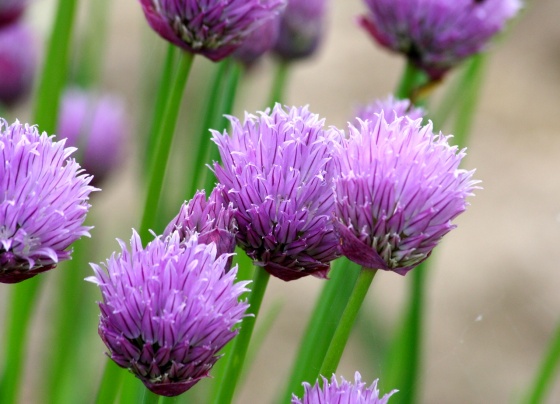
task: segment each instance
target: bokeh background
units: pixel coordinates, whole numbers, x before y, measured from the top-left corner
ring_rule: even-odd
[[[421,395],[423,403],[517,403],[533,375],[560,315],[560,52],[560,3],[556,0],[527,0],[525,10],[507,33],[492,47],[465,163],[466,168],[475,168],[484,189],[477,192],[467,212],[457,220],[458,228],[449,234],[433,255],[424,338],[425,345]],[[153,96],[157,70],[163,58],[164,43],[149,30],[137,0],[107,1],[110,8],[107,37],[99,36],[106,43],[101,89],[122,95],[126,100],[131,123],[131,138],[121,168],[92,199],[91,221],[96,226],[87,245],[94,262],[104,260],[117,246],[115,238],[130,239],[131,228],[138,226],[142,202],[140,142],[146,129],[146,100]],[[378,48],[354,21],[366,9],[360,0],[330,0],[328,23],[321,48],[315,57],[291,68],[285,102],[291,105],[309,104],[311,110],[325,117],[327,124],[344,127],[358,105],[389,94],[395,87],[403,68],[403,59]],[[260,350],[237,402],[272,403],[281,390],[322,280],[308,278],[290,283],[271,280],[262,313],[281,308],[278,317]],[[379,273],[369,294],[367,303],[338,373],[350,380],[357,369],[368,383],[380,376],[382,351],[400,318],[408,284],[407,279],[392,273]],[[196,60],[182,115],[173,168],[166,181],[167,189],[179,189],[189,174],[181,168],[192,131],[196,128],[213,65],[200,58]],[[51,335],[49,328],[54,298],[57,293],[57,274],[48,274],[48,287],[42,297],[30,341],[23,403],[41,403],[42,362],[49,356],[44,344]],[[242,82],[235,114],[262,109],[268,97],[273,69],[272,60],[265,60]],[[97,288],[91,285],[91,326],[82,335],[90,342],[83,350],[83,367],[76,379],[97,378],[104,362],[104,348],[96,335]],[[53,0],[36,0],[25,19],[37,28],[38,44],[42,43],[49,30],[54,4]],[[175,214],[172,207],[191,196],[176,191],[167,202],[169,220]],[[30,115],[30,104],[19,107],[12,116],[25,121]],[[77,32],[87,25],[87,2],[83,1]],[[560,382],[556,384],[548,402],[560,403]],[[4,302],[9,291],[7,285],[0,285],[0,298]],[[399,386],[388,386],[380,381],[382,392]],[[90,269],[83,267],[83,277],[90,276]]]

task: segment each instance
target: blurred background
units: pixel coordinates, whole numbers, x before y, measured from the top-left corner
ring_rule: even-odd
[[[478,109],[468,144],[467,169],[475,168],[483,187],[470,201],[471,207],[457,220],[458,228],[449,234],[433,255],[424,340],[425,346],[421,393],[423,403],[516,403],[530,382],[560,316],[560,110],[560,3],[556,0],[532,0],[508,32],[492,47]],[[149,29],[137,0],[107,2],[110,9],[104,54],[101,89],[124,96],[131,124],[130,140],[120,169],[102,185],[103,191],[93,196],[90,223],[95,225],[91,240],[86,240],[90,260],[100,262],[118,248],[115,238],[129,240],[132,227],[138,227],[143,195],[139,182],[143,168],[140,150],[142,134],[146,132],[147,99],[154,96],[155,84],[166,44]],[[288,75],[287,105],[308,105],[325,119],[327,124],[344,127],[358,105],[389,95],[396,86],[404,65],[403,58],[380,49],[354,21],[366,9],[361,1],[330,0],[328,23],[320,50],[313,58],[293,66]],[[271,403],[282,392],[300,337],[323,281],[310,277],[289,284],[273,278],[264,301],[263,312],[280,307],[280,314],[263,344],[237,401]],[[351,380],[357,369],[368,383],[380,376],[382,351],[400,318],[407,289],[406,279],[393,273],[379,273],[368,295],[368,301],[337,374]],[[42,362],[49,356],[43,345],[51,336],[49,328],[58,275],[52,271],[38,311],[30,340],[24,403],[41,403]],[[190,132],[196,130],[213,64],[201,58],[196,59],[183,109],[173,167],[182,167]],[[265,59],[242,81],[235,115],[262,110],[269,95],[274,64]],[[103,365],[105,348],[97,336],[97,287],[89,287],[91,305],[84,311],[92,319],[89,328],[80,334],[90,342],[83,347],[84,358],[77,378],[97,378]],[[50,29],[54,0],[35,0],[25,20],[36,29],[39,48]],[[171,192],[161,216],[168,221],[175,215],[181,201],[192,197]],[[166,179],[167,189],[179,189],[190,173],[175,168]],[[8,119],[29,120],[31,102],[11,112]],[[88,24],[87,2],[82,1],[77,33]],[[551,394],[549,403],[560,403],[560,381]],[[5,301],[9,286],[0,284],[0,300]],[[386,386],[381,379],[379,385],[383,393],[399,386]],[[82,278],[91,275],[91,270],[84,266]]]

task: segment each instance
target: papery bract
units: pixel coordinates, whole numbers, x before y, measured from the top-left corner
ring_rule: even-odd
[[[243,39],[261,24],[275,16],[285,6],[285,0],[209,0],[205,1],[191,0],[139,0],[149,24],[163,38],[191,53],[201,54],[215,62],[228,56],[242,43]]]
[[[87,203],[90,192],[96,189],[89,185],[91,177],[84,174],[79,165],[70,156],[76,149],[65,147],[65,141],[55,141],[45,133],[39,134],[36,127],[16,122],[10,126],[0,118],[0,202],[0,282],[9,283],[19,282],[55,267],[58,262],[70,259],[71,254],[70,245],[82,236],[89,236],[90,227],[82,226],[90,205]]]
[[[336,159],[339,174],[335,179],[335,228],[339,237],[343,254],[353,261],[367,268],[389,270],[403,275],[427,258],[443,236],[456,226],[450,222],[467,208],[466,196],[471,195],[477,181],[472,180],[473,171],[467,171],[458,167],[466,152],[448,144],[447,136],[433,134],[431,122],[425,126],[421,126],[420,120],[413,121],[406,117],[398,118],[388,123],[381,112],[377,121],[362,121],[358,129],[349,123],[349,138],[344,140]]]
[[[520,0],[485,0],[481,1],[469,0],[365,0],[369,12],[360,19],[360,23],[375,39],[379,44],[391,50],[402,53],[418,67],[424,70],[434,80],[441,78],[446,72],[466,58],[481,51],[495,34],[503,29],[505,23],[517,13],[521,6]]]
[[[325,277],[329,269],[329,262],[338,257],[337,240],[333,231],[331,216],[334,206],[331,184],[334,166],[331,157],[340,140],[340,133],[335,129],[324,129],[324,121],[304,107],[283,109],[278,103],[272,111],[268,110],[257,115],[246,114],[244,123],[231,116],[231,135],[213,132],[213,139],[219,148],[223,164],[214,163],[214,171],[219,181],[225,188],[224,196],[237,210],[235,215],[238,225],[237,242],[255,262],[273,275],[287,281],[310,275]]]
[[[238,329],[232,329],[245,315],[248,304],[237,299],[246,291],[247,282],[234,283],[237,267],[226,273],[224,267],[228,258],[226,254],[216,258],[216,248],[214,244],[202,244],[194,237],[184,242],[176,231],[165,239],[158,237],[143,248],[138,234],[134,232],[129,247],[119,240],[123,252],[111,256],[104,264],[107,272],[97,265],[91,264],[96,276],[86,279],[99,286],[104,300],[98,304],[101,310],[99,333],[109,351],[108,356],[118,365],[131,371],[154,393],[165,396],[175,396],[184,392],[206,376],[219,357],[218,351],[238,333]]]
[[[398,390],[394,390],[380,398],[380,393],[377,387],[378,380],[374,381],[371,386],[367,387],[365,383],[361,381],[361,375],[356,371],[354,383],[349,382],[342,378],[339,384],[334,373],[330,382],[324,377],[322,377],[322,386],[318,381],[312,386],[308,383],[304,383],[305,392],[301,399],[295,396],[292,397],[291,404],[387,404],[389,399]]]

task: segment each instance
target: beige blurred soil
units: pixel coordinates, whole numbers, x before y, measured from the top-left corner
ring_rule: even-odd
[[[430,275],[421,403],[516,403],[529,382],[560,316],[560,20],[560,2],[556,0],[533,0],[508,34],[493,48],[469,145],[466,167],[475,169],[484,189],[477,192],[467,212],[457,222],[459,227],[448,235],[431,260],[434,266]],[[290,76],[287,103],[297,105],[309,104],[311,110],[326,118],[327,124],[343,127],[357,105],[387,95],[395,87],[403,66],[401,59],[378,48],[355,24],[355,17],[365,9],[361,1],[331,0],[329,29],[320,52],[313,60],[294,66]],[[273,403],[287,376],[300,337],[322,281],[310,278],[287,284],[273,278],[265,299],[264,312],[277,303],[282,305],[280,316],[263,345],[237,403]],[[142,115],[140,100],[146,90],[140,75],[156,68],[155,58],[143,56],[152,42],[159,43],[148,29],[137,2],[121,0],[112,4],[108,54],[104,74],[104,88],[125,95],[134,118]],[[99,261],[116,248],[115,237],[129,239],[131,227],[137,226],[142,195],[136,180],[138,167],[131,159],[126,169],[109,183],[94,207],[95,220],[106,218],[93,235],[104,242]],[[387,333],[399,320],[408,281],[393,273],[380,273],[368,295],[368,311]],[[379,376],[380,363],[366,358],[360,345],[365,342],[355,334],[338,372],[349,380],[357,369],[368,383]],[[253,112],[262,106],[268,94],[272,65],[269,60],[255,71],[255,82],[244,86],[239,108]],[[192,103],[186,114],[198,114],[202,98],[195,93],[205,90],[207,64],[198,59],[193,74],[198,75],[191,85]],[[47,29],[48,23],[40,13],[50,8],[50,1],[42,0],[30,18],[38,18],[38,26]],[[549,403],[560,403],[560,382],[556,382]],[[25,402],[42,402],[31,390],[25,394]],[[380,386],[385,391],[399,386],[386,386],[381,379]],[[41,338],[34,334],[33,341],[38,343]]]

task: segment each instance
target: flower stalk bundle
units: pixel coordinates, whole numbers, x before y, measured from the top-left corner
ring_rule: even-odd
[[[444,0],[365,0],[359,23],[380,45],[406,58],[405,73],[394,94],[361,107],[340,129],[305,105],[286,104],[287,70],[297,69],[296,61],[309,60],[328,39],[327,13],[331,4],[323,0],[139,0],[135,6],[143,11],[148,26],[168,45],[157,95],[150,100],[153,114],[145,143],[135,145],[145,156],[138,177],[145,200],[129,244],[119,240],[120,250],[104,260],[85,242],[76,245],[76,259],[59,270],[78,273],[90,283],[74,287],[74,276],[48,286],[56,290],[60,329],[69,334],[75,312],[64,305],[84,301],[65,299],[68,290],[88,296],[92,283],[99,288],[97,331],[106,353],[81,351],[76,341],[67,344],[68,353],[79,356],[79,367],[106,360],[103,372],[95,381],[75,381],[64,349],[56,350],[53,376],[46,388],[48,402],[72,402],[83,387],[100,403],[158,403],[171,397],[178,402],[235,403],[243,383],[252,384],[243,377],[251,363],[250,351],[259,350],[252,333],[260,327],[261,309],[270,281],[289,289],[302,278],[324,285],[292,369],[277,385],[286,389],[282,400],[293,404],[418,402],[423,297],[427,290],[425,276],[432,254],[445,235],[456,227],[454,220],[467,209],[469,199],[478,188],[473,169],[462,168],[467,149],[435,129],[426,89],[445,80],[451,70],[488,48],[488,43],[522,7],[518,0],[452,1]],[[74,243],[94,227],[85,223],[91,192],[119,177],[112,175],[123,167],[131,142],[140,142],[120,103],[100,96],[101,65],[89,66],[99,55],[76,64],[97,74],[74,73],[69,61],[75,32],[76,0],[60,0],[38,83],[32,125],[0,121],[0,194],[0,283],[17,283],[8,310],[0,387],[0,403],[18,403],[25,382],[23,368],[27,333],[38,298],[40,280],[48,278],[61,261],[70,261]],[[396,334],[387,367],[375,366],[378,376],[365,383],[357,370],[351,383],[337,369],[375,274],[380,273],[413,281],[412,308]],[[186,151],[180,119],[184,114],[190,126],[192,106],[199,100],[187,85],[196,55],[218,65],[210,87],[201,130],[190,132]],[[271,54],[277,69],[265,105],[238,118],[242,100],[237,90],[250,80],[259,60]],[[12,27],[32,2],[0,1],[0,49],[2,31]],[[463,143],[474,109],[475,89],[468,101],[455,103]],[[36,66],[31,55],[7,83],[30,87],[29,66]],[[95,334],[95,324],[85,314],[75,338]],[[176,186],[177,154],[189,186]],[[90,29],[84,43],[95,44],[95,29]],[[84,168],[71,158],[75,146]],[[394,374],[392,364],[409,361]],[[170,209],[177,193],[184,202]],[[79,81],[88,88],[67,91]]]

